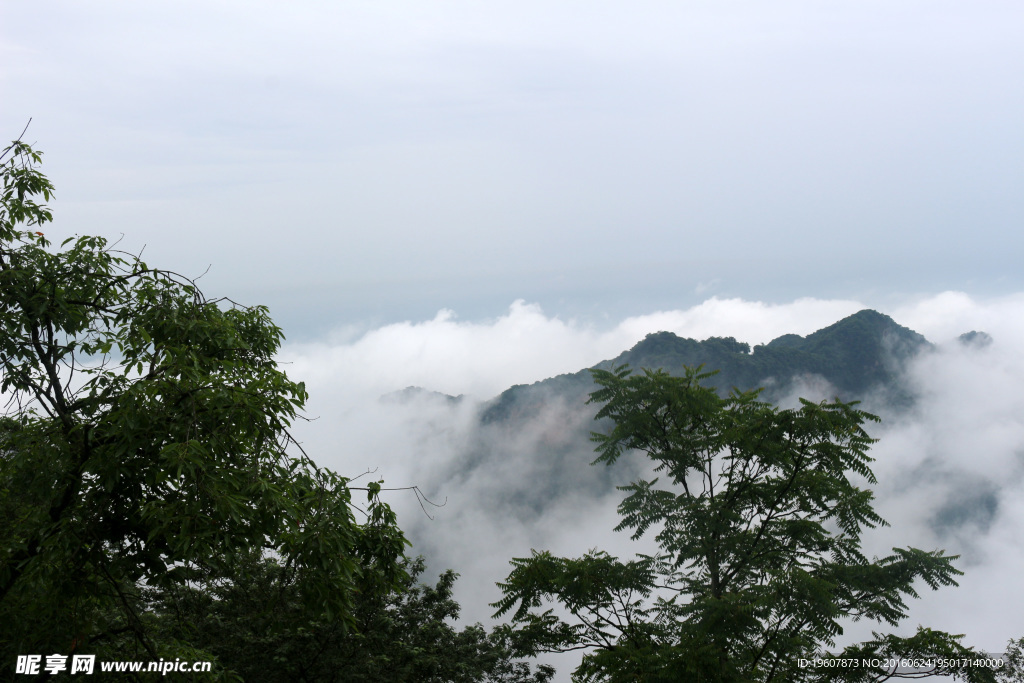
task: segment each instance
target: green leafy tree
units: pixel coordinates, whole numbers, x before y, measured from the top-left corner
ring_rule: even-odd
[[[554,670],[542,666],[534,673],[527,662],[515,661],[506,631],[500,628],[489,633],[479,624],[457,629],[451,623],[459,616],[459,606],[451,594],[457,575],[450,570],[443,573],[434,587],[419,583],[425,566],[422,557],[408,562],[402,584],[394,591],[360,590],[354,610],[355,628],[321,618],[311,618],[301,599],[303,577],[277,561],[254,555],[238,566],[230,577],[207,576],[199,583],[148,592],[151,608],[171,637],[191,643],[214,654],[222,665],[247,680],[269,683],[315,682],[376,683],[543,683],[550,680]]]
[[[378,498],[379,484],[370,487],[362,513],[353,502],[347,479],[318,467],[298,449],[288,432],[306,400],[305,386],[289,379],[273,359],[283,336],[263,308],[207,299],[191,280],[116,250],[101,237],[73,237],[54,250],[43,232],[53,187],[37,168],[41,155],[17,140],[1,154],[3,186],[0,208],[0,382],[5,409],[0,417],[0,664],[6,668],[17,653],[106,653],[114,658],[187,656],[196,652],[185,640],[161,638],[155,615],[146,609],[142,586],[170,591],[201,575],[230,573],[254,552],[271,554],[300,579],[298,597],[311,614],[347,629],[355,625],[357,593],[393,591],[407,579],[402,557],[407,544],[390,508]]]
[[[1003,657],[1004,666],[1000,668],[998,679],[1000,683],[1024,683],[1024,637],[1016,639],[1011,639],[1007,644],[1006,651]]]
[[[894,626],[907,616],[906,598],[918,596],[914,585],[951,586],[959,572],[943,552],[896,548],[887,557],[870,559],[861,552],[862,530],[887,524],[872,510],[872,493],[855,482],[875,483],[868,453],[872,441],[862,424],[878,419],[847,402],[802,403],[798,409],[782,410],[758,400],[758,392],[733,392],[725,399],[701,383],[713,375],[689,367],[682,378],[650,370],[634,376],[625,365],[612,371],[592,370],[598,388],[589,400],[602,405],[597,415],[614,423],[609,434],[594,434],[598,463],[611,465],[635,449],[650,458],[659,477],[626,485],[617,530],[631,530],[634,539],[653,533],[660,552],[623,562],[598,549],[573,560],[535,551],[532,557],[514,559],[496,614],[512,613],[520,652],[588,650],[575,675],[581,681],[876,681],[911,674],[881,666],[815,667],[800,662],[838,657],[865,659],[984,656],[960,644],[960,637],[923,628],[910,638],[876,634],[872,640],[830,655],[846,619],[864,619]],[[992,670],[955,665],[914,672],[913,676],[951,674],[973,681],[994,681]]]

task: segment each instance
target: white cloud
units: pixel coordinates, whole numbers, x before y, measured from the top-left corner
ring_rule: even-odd
[[[281,356],[293,362],[288,372],[309,384],[312,413],[321,417],[299,431],[316,458],[348,475],[376,466],[388,485],[418,484],[448,504],[427,521],[411,496],[392,494],[401,520],[420,550],[463,574],[457,587],[466,620],[486,619],[511,557],[527,555],[530,548],[546,548],[561,554],[576,554],[597,546],[628,557],[631,545],[626,535],[613,533],[617,492],[594,498],[571,488],[559,491],[540,518],[513,512],[508,496],[542,490],[546,455],[574,417],[571,410],[552,409],[515,434],[481,433],[473,427],[479,400],[488,399],[509,386],[581,369],[622,352],[651,332],[666,330],[688,337],[729,336],[757,344],[789,332],[806,335],[864,307],[856,301],[804,299],[777,306],[746,300],[713,298],[691,308],[628,318],[605,330],[545,315],[538,306],[518,301],[502,316],[488,321],[461,321],[448,310],[430,320],[389,325],[354,336],[351,331],[329,343],[288,346]],[[925,586],[904,631],[922,623],[966,634],[973,645],[1000,651],[1008,638],[1022,635],[1014,615],[1024,609],[1024,586],[1017,579],[1024,568],[1024,508],[1024,356],[1024,296],[979,301],[960,293],[949,292],[882,310],[941,344],[936,353],[921,357],[909,369],[906,380],[921,396],[912,412],[887,416],[875,433],[882,440],[875,446],[878,508],[893,526],[866,534],[869,553],[886,554],[891,546],[941,547],[964,556],[957,564],[967,572],[960,588],[931,593]],[[453,407],[441,397],[423,395],[400,402],[379,402],[378,395],[411,385],[476,397]],[[977,517],[944,526],[938,521],[950,502],[970,502]],[[995,341],[986,348],[963,348],[954,338],[970,328],[989,332]],[[465,466],[483,448],[500,454],[481,465]],[[598,476],[582,461],[579,477]],[[850,634],[866,635],[864,624],[851,627]]]
[[[777,305],[733,299],[712,298],[687,310],[665,311],[627,318],[608,330],[545,315],[538,305],[516,300],[504,315],[486,322],[459,321],[454,311],[442,310],[430,321],[394,323],[366,332],[353,341],[286,346],[282,358],[294,364],[289,372],[306,379],[315,400],[319,391],[362,397],[381,394],[413,385],[454,395],[468,394],[484,400],[515,384],[529,383],[567,372],[574,372],[620,354],[653,332],[670,331],[685,337],[733,336],[756,345],[786,333],[808,334],[864,307],[856,301],[803,298],[789,304]],[[346,328],[335,339],[350,339],[353,332]]]

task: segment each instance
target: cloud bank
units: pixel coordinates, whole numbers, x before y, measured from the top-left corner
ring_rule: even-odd
[[[712,298],[694,307],[627,318],[603,329],[546,315],[539,306],[517,300],[502,317],[480,321],[461,321],[452,311],[442,311],[430,320],[389,325],[357,334],[343,331],[320,343],[286,346],[281,355],[293,377],[305,380],[310,393],[309,414],[318,418],[297,428],[299,437],[316,460],[349,476],[371,469],[390,486],[418,485],[444,505],[425,518],[413,496],[395,492],[392,499],[417,553],[424,553],[436,571],[450,566],[463,575],[456,588],[465,621],[487,620],[511,558],[526,556],[532,547],[574,556],[597,546],[624,557],[644,548],[613,532],[619,494],[608,486],[595,495],[592,483],[602,476],[621,482],[636,472],[642,462],[605,474],[581,461],[558,463],[561,489],[552,491],[545,480],[554,453],[566,453],[562,438],[580,418],[577,407],[558,405],[515,434],[479,428],[479,405],[508,387],[582,369],[619,354],[652,332],[667,330],[685,337],[732,336],[755,345],[789,332],[806,335],[868,306],[859,301],[806,299],[775,305],[754,301]],[[874,430],[877,509],[893,526],[865,534],[867,554],[887,554],[893,545],[943,549],[962,556],[957,566],[965,571],[960,587],[932,593],[925,586],[902,630],[912,631],[918,623],[966,634],[968,644],[999,652],[1009,638],[1024,635],[1015,615],[1024,610],[1024,585],[1017,579],[1024,568],[1024,391],[1024,295],[981,301],[954,291],[878,309],[937,344],[935,352],[918,357],[905,370],[904,381],[919,398],[911,412],[882,414],[883,423]],[[970,330],[986,331],[994,340],[988,345],[963,345],[956,337]],[[871,624],[850,624],[848,638],[869,636]],[[379,398],[414,384],[429,391]],[[537,497],[545,499],[542,515],[528,513]],[[433,392],[466,396],[457,403]],[[474,459],[482,452],[498,455],[482,462]],[[573,664],[562,659],[557,664],[567,672]]]
[[[669,331],[685,337],[734,336],[751,344],[764,343],[785,333],[808,334],[866,307],[857,301],[806,298],[782,305],[733,299],[712,298],[690,309],[663,311],[627,318],[608,329],[545,315],[540,306],[519,300],[511,305],[506,314],[488,321],[460,321],[454,311],[442,310],[431,321],[394,323],[359,334],[341,327],[328,341],[287,346],[282,359],[293,364],[293,375],[307,379],[314,402],[319,391],[341,397],[336,391],[358,400],[414,385],[452,395],[467,394],[486,400],[515,384],[532,383],[561,373],[574,372],[620,354],[654,331]]]

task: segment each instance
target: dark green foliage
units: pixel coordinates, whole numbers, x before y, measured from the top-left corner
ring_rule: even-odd
[[[480,624],[457,630],[449,623],[458,616],[459,607],[451,595],[456,576],[451,570],[442,574],[434,588],[418,583],[425,566],[421,558],[408,564],[401,584],[395,591],[360,590],[354,610],[355,628],[347,629],[341,622],[311,617],[301,599],[304,575],[275,561],[252,557],[237,566],[230,577],[207,577],[197,586],[176,586],[164,591],[150,591],[150,600],[170,638],[191,643],[215,655],[222,666],[247,680],[268,683],[314,682],[477,683],[544,683],[554,673],[546,666],[531,674],[528,664],[513,661],[509,644],[501,629],[489,634]]]
[[[401,559],[407,544],[390,508],[372,492],[358,518],[346,479],[320,468],[296,449],[287,429],[307,399],[303,384],[291,381],[273,360],[283,335],[261,307],[248,308],[205,298],[192,281],[116,251],[101,237],[72,238],[54,251],[41,231],[19,229],[42,227],[52,216],[36,199],[49,200],[53,188],[37,169],[39,154],[17,141],[2,154],[3,190],[0,221],[0,378],[6,404],[0,419],[0,664],[5,672],[16,653],[94,653],[116,659],[175,657],[192,650],[185,641],[164,638],[138,596],[139,584],[172,591],[198,574],[229,572],[253,552],[271,552],[303,576],[298,596],[311,614],[346,629],[354,626],[357,591],[391,591],[405,579]]]
[[[41,231],[19,231],[18,225],[42,226],[51,213],[33,198],[49,198],[53,188],[34,167],[41,157],[18,141],[4,153],[4,190],[0,221],[0,375],[7,404],[0,421],[0,678],[14,677],[17,654],[95,654],[98,661],[214,660],[214,670],[193,680],[545,683],[554,671],[514,660],[506,629],[452,628],[459,609],[451,594],[456,575],[447,571],[433,588],[418,583],[424,563],[405,559],[406,542],[390,508],[380,500],[381,482],[368,484],[365,499],[354,503],[347,479],[314,465],[287,432],[306,400],[304,385],[290,381],[273,360],[283,335],[262,309],[209,300],[189,280],[112,249],[101,237],[69,239],[55,252]]]
[[[556,558],[544,552],[515,561],[496,608],[520,626],[517,643],[523,653],[584,648],[590,650],[576,674],[581,681],[739,681],[882,680],[887,672],[869,667],[856,671],[799,667],[799,658],[827,657],[847,617],[897,625],[906,615],[906,598],[916,596],[915,583],[935,588],[954,585],[959,572],[943,552],[895,548],[890,556],[869,559],[861,552],[861,532],[886,523],[872,510],[872,493],[857,482],[874,483],[868,450],[872,441],[862,424],[878,419],[850,403],[801,401],[799,409],[782,410],[759,400],[757,392],[734,392],[724,399],[703,383],[713,375],[688,368],[681,378],[648,369],[636,376],[624,367],[592,371],[598,388],[590,400],[602,406],[596,417],[611,420],[611,433],[595,435],[599,462],[610,466],[632,450],[650,457],[660,477],[619,487],[628,494],[619,507],[622,520],[617,530],[630,530],[635,538],[652,533],[661,551],[626,563],[597,550],[577,559]],[[844,656],[921,655],[974,656],[954,635],[922,629],[910,639],[884,636],[848,649]],[[990,670],[958,669],[971,681],[992,681]],[[572,616],[565,621],[551,609],[540,611],[549,600]]]
[[[1006,665],[1000,670],[998,679],[1000,683],[1024,683],[1024,637],[1009,641],[1003,659]]]

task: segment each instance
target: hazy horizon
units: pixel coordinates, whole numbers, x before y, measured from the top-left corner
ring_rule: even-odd
[[[57,187],[53,242],[73,234],[102,234],[164,266],[197,277],[211,294],[268,306],[293,340],[316,340],[338,324],[370,327],[431,317],[446,307],[468,321],[496,317],[517,298],[539,304],[550,315],[594,322],[696,305],[711,296],[782,303],[809,296],[886,305],[951,290],[986,299],[1024,291],[1022,179],[1024,100],[1023,6],[1008,0],[963,3],[889,2],[669,3],[493,2],[478,6],[453,0],[427,3],[213,2],[143,3],[43,0],[0,7],[0,128],[10,140],[33,118],[26,138],[45,152],[44,170]]]

